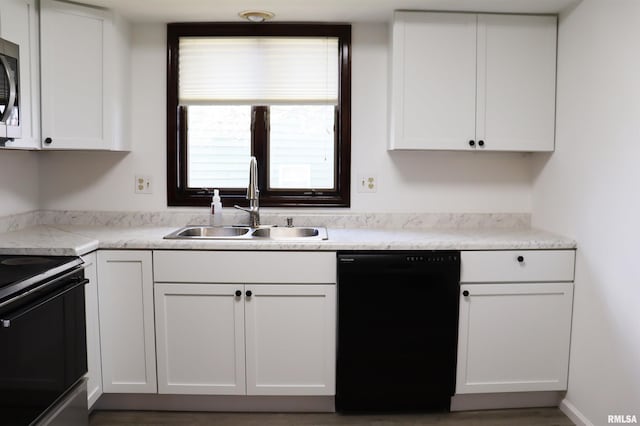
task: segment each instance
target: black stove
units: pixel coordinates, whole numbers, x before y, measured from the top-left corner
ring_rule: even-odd
[[[0,425],[71,424],[64,420],[73,408],[68,402],[72,395],[80,395],[86,401],[86,386],[83,377],[87,370],[86,351],[85,301],[84,286],[88,281],[84,276],[84,266],[81,258],[73,256],[0,255],[0,349]],[[87,424],[87,412],[78,412],[83,424]]]
[[[82,263],[80,258],[73,256],[41,256],[19,255],[0,255],[0,303],[7,299],[30,290],[31,288],[48,279],[69,270]]]

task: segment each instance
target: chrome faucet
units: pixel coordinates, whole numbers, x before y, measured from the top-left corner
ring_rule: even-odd
[[[253,155],[250,160],[249,169],[249,183],[247,189],[246,197],[249,201],[249,208],[246,208],[235,205],[234,207],[249,213],[250,217],[250,226],[256,229],[260,225],[259,202],[259,197],[257,169],[257,160]]]

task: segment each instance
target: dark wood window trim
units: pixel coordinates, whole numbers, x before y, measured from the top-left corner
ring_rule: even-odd
[[[186,109],[178,106],[178,42],[180,37],[197,36],[255,36],[338,37],[340,58],[339,99],[337,108],[335,164],[335,190],[314,192],[267,190],[266,185],[268,173],[267,161],[268,149],[266,143],[258,143],[252,137],[252,151],[258,160],[260,199],[261,206],[295,207],[350,207],[351,110],[351,25],[319,24],[278,24],[268,23],[256,24],[234,23],[172,23],[167,26],[167,197],[169,206],[208,206],[211,201],[211,193],[203,189],[188,188],[186,176],[187,157],[186,124]],[[221,195],[224,206],[247,205],[244,188],[221,190]],[[263,107],[253,107],[259,113],[267,113]]]

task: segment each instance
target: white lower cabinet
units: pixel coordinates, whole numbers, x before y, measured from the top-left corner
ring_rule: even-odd
[[[457,386],[457,393],[479,393],[565,390],[567,386],[573,287],[572,283],[518,283],[514,284],[470,284],[461,286]]]
[[[335,253],[241,252],[181,252],[159,251],[154,253],[156,329],[159,393],[176,394],[247,395],[335,395],[336,311]],[[317,266],[314,274],[296,273],[296,262]],[[169,265],[182,264],[180,275]],[[258,276],[262,278],[262,283],[247,283]],[[263,265],[258,275],[255,268],[246,265]],[[282,284],[274,284],[276,278],[282,278]]]
[[[336,314],[336,255],[330,252],[278,252],[154,251],[134,250],[103,250],[85,257],[90,284],[87,288],[87,318],[90,406],[101,393],[147,393],[203,395],[326,396],[335,395]],[[566,390],[567,382],[573,291],[574,250],[536,251],[515,250],[511,251],[463,251],[462,264],[456,394],[469,394]],[[102,370],[102,391],[100,385],[100,366]],[[96,317],[99,300],[99,325]]]
[[[336,285],[259,285],[245,285],[245,323],[247,395],[335,395],[336,310]]]
[[[335,391],[335,285],[261,285],[156,283],[155,289],[156,323],[159,392],[171,394],[253,395],[333,395]]]
[[[243,286],[227,284],[194,284],[170,283],[155,285],[156,331],[157,338],[158,386],[159,393],[176,394],[200,394],[245,395],[245,388],[244,302],[240,297],[235,295],[236,291],[242,294]]]
[[[100,337],[102,361],[103,392],[108,393],[157,393],[155,351],[153,299],[152,256],[151,251],[119,250],[100,250],[97,257],[98,289],[100,308]]]
[[[88,407],[91,408],[103,392],[102,387],[101,353],[100,346],[99,314],[98,299],[97,268],[97,256],[95,251],[82,257],[86,265],[85,272],[85,277],[90,281],[85,287],[86,334],[87,346],[87,387]]]
[[[566,390],[567,386],[573,296],[573,274],[563,272],[568,268],[556,267],[566,261],[572,270],[574,251],[562,251],[543,253],[537,258],[535,252],[496,252],[462,252],[463,282],[461,286],[456,393],[460,394]],[[513,263],[523,268],[511,274],[542,281],[534,282],[483,282],[485,271],[493,268],[498,276],[502,267],[508,276]],[[559,282],[543,281],[556,275]],[[475,262],[481,253],[485,262]],[[555,266],[555,272],[549,272]]]

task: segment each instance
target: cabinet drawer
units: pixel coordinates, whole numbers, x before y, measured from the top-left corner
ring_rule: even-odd
[[[465,251],[461,253],[461,282],[535,282],[574,281],[575,250],[514,250],[512,251]]]
[[[328,284],[336,282],[336,252],[293,252],[237,251],[233,252],[215,251],[154,251],[154,281],[159,282],[223,283],[315,283]]]

